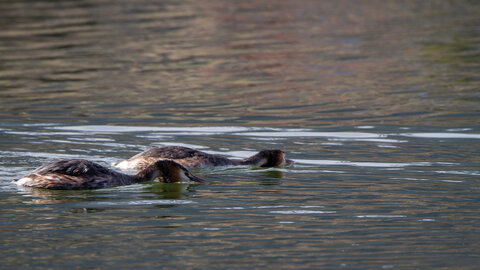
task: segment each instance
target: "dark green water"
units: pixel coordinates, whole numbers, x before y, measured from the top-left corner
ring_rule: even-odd
[[[10,269],[448,269],[477,269],[480,256],[480,5],[475,1],[44,1],[0,1],[0,219],[1,268]],[[210,181],[203,185],[151,183],[89,191],[50,191],[22,188],[10,182],[46,162],[64,158],[84,158],[109,166],[153,145],[184,145],[241,159],[265,148],[281,148],[297,163],[292,167],[263,169],[246,167],[196,170],[197,175]]]

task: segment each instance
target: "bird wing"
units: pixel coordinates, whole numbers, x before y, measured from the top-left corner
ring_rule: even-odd
[[[100,165],[86,160],[78,159],[73,159],[69,160],[61,160],[46,164],[38,168],[31,173],[35,174],[39,174],[41,175],[45,174],[56,173],[68,175],[73,176],[88,176],[96,174],[104,174],[108,173],[108,169]]]

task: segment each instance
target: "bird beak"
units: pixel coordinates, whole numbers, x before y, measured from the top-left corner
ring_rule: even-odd
[[[286,165],[290,165],[295,163],[295,161],[289,159],[285,159],[285,163]]]
[[[203,183],[208,182],[205,180],[200,178],[193,175],[189,175],[189,179],[193,181]]]

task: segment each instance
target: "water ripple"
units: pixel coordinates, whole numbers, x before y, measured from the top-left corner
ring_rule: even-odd
[[[318,165],[333,166],[331,165],[338,166],[348,166],[369,167],[392,168],[398,168],[412,166],[417,166],[428,167],[434,165],[440,165],[452,166],[457,164],[455,163],[450,163],[444,162],[440,163],[428,162],[411,162],[405,163],[397,162],[399,163],[387,162],[357,162],[338,160],[317,160],[299,159],[295,159],[295,162],[303,164]]]
[[[433,132],[431,133],[402,133],[397,135],[408,137],[425,138],[448,139],[480,139],[480,134],[466,133],[439,133]]]
[[[404,218],[408,216],[404,215],[382,215],[376,214],[378,215],[359,215],[355,217],[360,218],[370,218],[374,219],[377,218],[381,219],[386,218]]]
[[[93,205],[110,206],[123,206],[142,205],[181,205],[190,204],[194,204],[198,203],[190,200],[136,200],[134,201],[104,201],[94,202],[90,203]]]
[[[277,214],[293,215],[302,214],[329,214],[336,213],[336,211],[322,211],[304,210],[285,210],[283,211],[271,211],[268,213]]]

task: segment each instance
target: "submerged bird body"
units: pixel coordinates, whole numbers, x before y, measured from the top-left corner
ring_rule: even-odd
[[[123,185],[128,185],[147,181],[151,181],[159,177],[165,182],[178,182],[188,180],[203,182],[203,180],[194,176],[184,167],[172,161],[166,160],[153,163],[148,166],[135,175],[128,175],[111,170],[103,166],[87,160],[77,159],[55,161],[47,164],[36,169],[26,176],[16,181],[17,185],[40,188],[53,189],[93,189]]]
[[[250,165],[265,167],[278,166],[285,164],[293,163],[293,161],[286,159],[282,150],[263,150],[256,154],[248,158],[241,160],[230,159],[220,155],[210,154],[186,147],[178,146],[163,146],[159,147],[153,147],[142,152],[126,160],[113,165],[124,170],[141,170],[150,164],[159,160],[172,160],[184,166],[189,169],[196,168],[200,168],[217,166]]]

